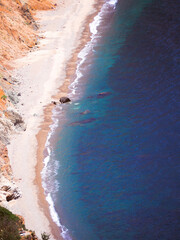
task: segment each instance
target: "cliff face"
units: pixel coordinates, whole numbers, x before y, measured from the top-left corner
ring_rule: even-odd
[[[53,8],[52,0],[29,0],[25,1],[21,0],[0,0],[0,64],[6,67],[10,67],[9,60],[16,58],[22,55],[22,51],[26,50],[34,46],[37,42],[37,33],[33,30],[37,30],[37,26],[34,20],[34,14],[36,10],[45,10]]]
[[[28,49],[28,46],[31,47],[35,44],[36,38],[36,36],[31,26],[30,25],[28,20],[23,16],[22,11],[23,6],[21,2],[22,1],[12,0],[1,0],[0,3],[0,64],[6,67],[10,67],[9,59],[10,60],[21,55],[23,50]]]
[[[14,90],[17,84],[15,79],[11,76],[10,71],[12,69],[11,62],[15,59],[26,53],[36,45],[38,44],[38,26],[35,20],[35,14],[37,10],[46,10],[54,8],[56,6],[55,1],[51,0],[0,0],[0,204],[20,197],[20,191],[17,189],[13,180],[12,172],[9,160],[6,146],[10,140],[9,136],[14,132],[26,130],[25,124],[20,113],[17,112],[16,105],[18,102],[19,93]]]
[[[21,195],[20,191],[16,186],[13,180],[12,171],[10,164],[10,162],[8,156],[8,152],[6,147],[4,144],[0,143],[0,203],[3,203],[11,201],[11,200],[19,198]]]

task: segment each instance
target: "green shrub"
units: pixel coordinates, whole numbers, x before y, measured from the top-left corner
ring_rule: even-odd
[[[4,100],[8,97],[5,95],[4,95],[0,98]]]
[[[8,210],[7,209],[0,206],[0,239],[5,240],[19,240],[20,238],[19,229],[21,226],[20,219],[18,217]]]

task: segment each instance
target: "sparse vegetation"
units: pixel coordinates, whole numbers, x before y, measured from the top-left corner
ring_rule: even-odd
[[[34,231],[28,230],[26,228],[24,224],[24,222],[22,218],[17,216],[5,208],[0,206],[0,240],[25,240],[23,239],[32,240],[38,240],[38,239]],[[44,233],[40,236],[42,236],[42,240],[49,240],[49,235],[45,233]],[[24,232],[25,234],[25,235],[23,234]],[[29,235],[26,234],[29,233]]]
[[[8,210],[7,209],[0,206],[0,239],[5,240],[16,240],[20,239],[19,229],[21,226],[20,219],[18,217]]]
[[[4,94],[1,98],[1,99],[6,100],[7,98],[6,94],[5,96]]]

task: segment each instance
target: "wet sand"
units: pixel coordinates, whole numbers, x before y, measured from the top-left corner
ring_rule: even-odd
[[[45,198],[44,191],[42,184],[41,173],[44,166],[43,161],[45,157],[44,150],[45,150],[45,146],[48,134],[50,130],[50,125],[53,123],[52,118],[52,111],[55,106],[52,102],[46,106],[44,110],[44,119],[42,123],[41,122],[40,130],[37,135],[38,148],[37,149],[37,159],[38,159],[36,167],[36,172],[35,185],[36,183],[39,189],[38,193],[39,201],[40,206],[43,208],[47,217],[50,218],[51,225],[51,229],[55,236],[59,233],[59,228],[57,231],[57,226],[55,226],[50,217],[49,210],[49,205]],[[61,97],[66,96],[70,93],[69,86],[73,81],[74,78],[75,80],[75,74],[77,65],[78,57],[79,52],[83,49],[87,42],[90,41],[90,35],[91,35],[89,27],[89,22],[90,24],[99,11],[101,7],[103,2],[99,3],[94,3],[94,7],[95,11],[87,17],[85,22],[84,25],[84,29],[81,35],[81,37],[79,41],[79,45],[77,47],[74,51],[70,60],[68,61],[66,69],[66,76],[64,82],[60,88],[58,90],[57,94],[52,96],[53,100],[53,101],[58,102]]]

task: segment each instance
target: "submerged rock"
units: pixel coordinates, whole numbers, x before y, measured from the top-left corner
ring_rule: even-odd
[[[110,92],[102,92],[95,95],[86,97],[89,99],[102,98],[110,95],[112,93]]]
[[[62,103],[66,103],[72,101],[67,97],[61,97],[59,101]]]
[[[90,119],[86,119],[81,121],[77,121],[70,124],[70,126],[74,126],[86,124],[90,123],[96,120],[95,118],[88,118]]]
[[[98,98],[101,98],[107,96],[111,94],[110,92],[102,92],[98,94]]]
[[[84,115],[85,115],[91,112],[88,110],[86,110],[84,111],[79,114]]]

